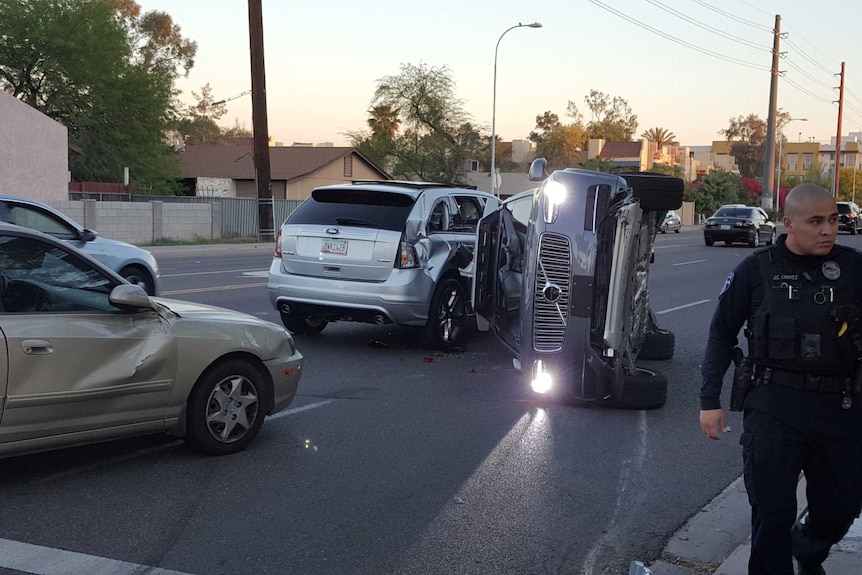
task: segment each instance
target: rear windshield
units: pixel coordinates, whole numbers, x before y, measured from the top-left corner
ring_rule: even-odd
[[[837,204],[838,208],[838,212],[841,214],[847,214],[851,213],[851,206],[848,204],[839,203]]]
[[[715,212],[714,216],[722,217],[741,218],[751,218],[753,215],[752,210],[747,208],[720,208]]]
[[[331,226],[350,226],[376,228],[402,232],[415,200],[409,195],[397,193],[357,189],[319,189],[313,191],[311,197],[300,205],[286,220],[285,224],[309,224]]]

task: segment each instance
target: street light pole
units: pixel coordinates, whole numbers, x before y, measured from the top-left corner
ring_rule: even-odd
[[[496,189],[496,164],[495,160],[496,148],[495,118],[496,108],[496,90],[497,68],[497,59],[499,44],[503,37],[510,31],[516,28],[522,27],[541,28],[542,24],[538,22],[528,24],[524,24],[520,23],[505,30],[498,39],[495,48],[494,62],[493,81],[492,116],[491,149],[491,161],[490,174],[491,182],[490,191],[492,195],[497,196],[498,192]]]

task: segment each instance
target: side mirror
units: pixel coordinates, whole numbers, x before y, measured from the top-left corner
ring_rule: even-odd
[[[473,259],[473,253],[467,247],[462,244],[457,249],[452,260],[459,269],[464,269],[469,266]]]
[[[92,230],[88,229],[83,229],[80,235],[80,240],[84,242],[89,242],[95,240],[98,235],[98,233]]]
[[[548,161],[544,158],[537,158],[531,162],[528,174],[528,179],[531,181],[543,181],[547,175],[546,166]]]
[[[121,309],[133,310],[140,309],[153,309],[153,304],[144,289],[140,285],[122,284],[115,287],[111,292],[109,296],[109,302],[113,305]]]

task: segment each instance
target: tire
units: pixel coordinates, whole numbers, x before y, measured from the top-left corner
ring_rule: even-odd
[[[714,244],[714,240],[712,239],[705,239],[705,245],[708,246],[713,246]]]
[[[241,451],[256,437],[263,423],[266,410],[264,396],[267,386],[264,376],[252,365],[245,361],[235,359],[216,364],[202,374],[189,395],[187,406],[187,433],[185,439],[190,446],[201,452],[212,455],[225,455]]]
[[[655,332],[648,334],[646,339],[638,352],[637,359],[642,360],[667,360],[673,358],[675,343],[675,334],[668,330],[659,329]]]
[[[621,175],[632,188],[634,195],[640,202],[641,208],[645,211],[665,211],[679,209],[682,204],[685,185],[683,179],[660,174],[644,173],[622,173]]]
[[[615,399],[613,403],[615,407],[640,410],[645,409],[654,409],[662,407],[666,403],[667,395],[667,378],[662,374],[654,370],[643,368],[637,368],[637,372],[626,376],[621,397]]]
[[[853,226],[850,231],[851,235],[857,235],[858,233],[858,228],[856,227],[856,223],[854,222]]]
[[[328,321],[310,316],[297,314],[280,312],[283,325],[294,335],[317,335],[322,332]]]
[[[758,248],[760,245],[760,235],[759,230],[755,230],[755,232],[754,236],[752,240],[748,242],[749,246],[753,248]]]
[[[770,238],[767,243],[767,245],[774,245],[776,241],[777,232],[774,228],[771,233]]]
[[[680,232],[680,227],[678,227],[674,230],[675,232],[675,233],[679,234]]]
[[[458,280],[451,277],[445,277],[440,280],[435,290],[429,310],[428,319],[425,329],[425,337],[429,345],[435,349],[449,349],[461,345],[464,320],[466,316],[466,300],[464,287]]]
[[[123,268],[119,271],[119,275],[132,284],[139,285],[145,290],[148,295],[153,296],[155,295],[154,283],[148,272],[143,267],[135,265],[130,265]]]

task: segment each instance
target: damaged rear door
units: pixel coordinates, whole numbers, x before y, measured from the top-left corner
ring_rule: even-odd
[[[121,311],[108,303],[110,291],[118,284],[85,260],[70,252],[32,238],[2,237],[0,241],[0,271],[8,280],[3,298],[4,312],[0,317],[0,327],[5,335],[8,352],[7,400],[0,429],[0,443],[72,434],[87,434],[98,430],[123,426],[131,432],[162,429],[169,413],[177,362],[177,345],[169,322],[154,310]]]

